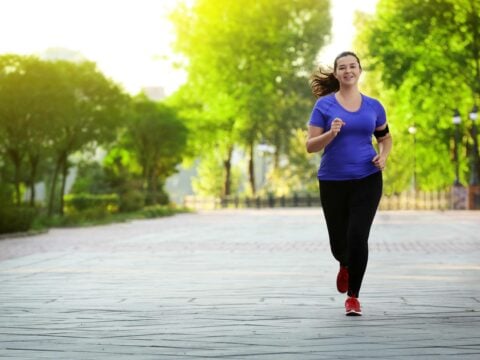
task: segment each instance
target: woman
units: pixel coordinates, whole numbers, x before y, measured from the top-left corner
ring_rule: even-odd
[[[340,265],[337,277],[337,288],[339,292],[348,294],[345,303],[346,315],[361,315],[361,308],[358,298],[368,259],[368,239],[371,227],[382,193],[382,174],[392,147],[392,141],[386,120],[385,110],[379,101],[361,93],[358,88],[358,81],[362,71],[359,58],[353,52],[343,52],[335,58],[333,72],[321,71],[313,76],[311,83],[313,93],[318,99],[310,117],[306,147],[309,153],[323,151],[321,162],[318,172],[321,202],[327,226],[332,254]],[[376,137],[378,144],[378,154],[372,143],[372,136]]]

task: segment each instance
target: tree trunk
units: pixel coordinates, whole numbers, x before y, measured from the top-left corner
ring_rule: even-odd
[[[19,153],[18,150],[14,149],[7,149],[8,156],[9,156],[14,166],[14,176],[15,198],[15,204],[20,205],[22,201],[21,196],[21,191],[20,187],[21,179],[21,162],[22,158]]]
[[[16,197],[15,195],[17,205],[21,205],[22,200],[21,197],[21,191],[20,187],[21,179],[21,161],[17,153],[14,159],[13,158],[14,170],[14,177],[15,191]]]
[[[227,154],[227,159],[224,160],[223,165],[224,163],[225,174],[223,190],[223,196],[227,196],[231,195],[231,161],[233,150],[233,146],[229,148]]]
[[[48,212],[48,216],[52,216],[53,214],[54,208],[53,210],[54,205],[56,186],[57,181],[59,170],[60,172],[61,164],[61,158],[60,156],[57,160],[52,178],[52,182],[51,184],[49,197]]]
[[[248,146],[250,146],[249,163],[248,167],[249,175],[249,180],[251,188],[252,194],[254,197],[256,194],[255,174],[254,169],[254,146],[253,142]]]
[[[38,166],[40,159],[41,158],[37,155],[30,155],[30,177],[29,181],[30,189],[30,200],[29,202],[31,207],[35,206],[36,191],[35,189],[36,177]]]
[[[152,169],[149,168],[145,165],[143,169],[143,186],[142,186],[145,193],[145,205],[152,205],[152,193],[151,195],[152,189]]]
[[[151,172],[150,180],[151,184],[150,183],[151,201],[152,205],[156,205],[158,200],[157,198],[157,194],[158,186],[157,187],[158,179],[158,170],[155,168],[153,168]]]
[[[59,212],[62,217],[64,214],[64,198],[66,185],[66,181],[68,176],[68,155],[64,154],[62,161],[62,178],[60,194],[60,200],[59,198],[60,205]]]

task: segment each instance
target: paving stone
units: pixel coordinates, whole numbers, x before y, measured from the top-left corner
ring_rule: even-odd
[[[174,217],[76,229],[55,229],[35,236],[0,239],[0,358],[15,359],[282,359],[479,359],[480,352],[480,212],[457,211],[437,212],[379,212],[372,230],[370,259],[361,294],[364,316],[357,318],[346,317],[343,313],[344,295],[337,294],[334,285],[337,267],[329,251],[326,228],[320,209],[291,209],[231,210],[178,215]]]

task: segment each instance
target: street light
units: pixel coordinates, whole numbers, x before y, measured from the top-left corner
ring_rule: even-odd
[[[471,162],[471,170],[470,185],[479,185],[478,170],[479,155],[478,152],[477,129],[476,122],[478,115],[478,109],[476,105],[474,105],[469,115],[470,120],[472,120],[472,128],[471,133],[473,140],[473,154]]]
[[[458,149],[460,141],[460,131],[459,127],[461,122],[461,118],[458,109],[455,109],[452,121],[455,127],[454,146],[454,157],[455,173],[455,177],[454,186],[461,186],[459,179],[459,170]]]

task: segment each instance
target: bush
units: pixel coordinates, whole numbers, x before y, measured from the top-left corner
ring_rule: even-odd
[[[131,212],[139,210],[143,208],[145,202],[144,193],[139,190],[133,189],[121,194],[119,202],[120,212]]]
[[[119,197],[115,194],[105,194],[99,195],[82,193],[80,194],[73,194],[65,195],[64,199],[65,201],[65,215],[73,218],[86,219],[95,219],[105,217],[110,214],[118,212],[119,206]]]
[[[0,178],[0,207],[2,208],[9,205],[13,205],[14,201],[14,190],[12,185],[8,184],[2,183]]]
[[[114,192],[110,185],[104,169],[100,163],[94,161],[92,162],[83,161],[78,164],[78,170],[76,178],[74,183],[69,193],[82,194],[86,193],[91,194],[110,194]]]
[[[19,232],[24,232],[30,230],[36,215],[36,211],[34,208],[23,206],[9,206],[3,207],[3,205],[0,209],[0,234]]]
[[[155,206],[148,206],[144,208],[141,212],[142,215],[146,218],[153,218],[165,216],[172,215],[176,213],[175,208],[174,208],[170,206],[154,205]]]

